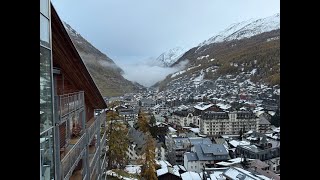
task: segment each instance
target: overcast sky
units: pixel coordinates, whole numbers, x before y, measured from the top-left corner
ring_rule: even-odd
[[[280,12],[280,0],[52,0],[52,2],[62,20],[66,22],[92,44],[111,58],[122,68],[126,65],[152,57],[157,57],[162,53],[177,46],[182,46],[193,47],[223,30],[231,24],[252,18],[263,18]]]

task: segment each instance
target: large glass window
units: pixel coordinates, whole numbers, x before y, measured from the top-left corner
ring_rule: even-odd
[[[44,16],[41,14],[40,15],[40,44],[42,45],[50,48],[50,32],[49,19],[48,19]]]
[[[50,180],[54,179],[54,168],[53,149],[53,129],[51,129],[40,135],[40,161],[41,175],[43,180]]]
[[[53,123],[52,122],[53,117],[52,116],[52,97],[51,76],[51,68],[50,70],[51,62],[51,55],[50,50],[40,46],[40,132],[42,132],[51,127]]]
[[[47,17],[49,17],[49,1],[47,0],[40,0],[40,12],[42,13]]]

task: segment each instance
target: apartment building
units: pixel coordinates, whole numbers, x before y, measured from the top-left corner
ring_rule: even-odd
[[[226,112],[206,111],[208,112],[203,112],[203,113],[200,117],[200,134],[213,135],[229,134],[230,135],[235,134],[239,134],[240,130],[248,131],[251,130],[257,131],[259,126],[258,125],[259,121],[258,119],[253,112],[249,111],[242,111]]]
[[[193,116],[193,115],[192,111],[188,110],[180,110],[178,111],[174,111],[173,114],[172,119],[171,121],[177,125],[179,125],[183,127],[188,126],[190,126],[190,124],[197,125],[198,127],[200,119],[198,116]]]
[[[106,142],[106,117],[104,109],[108,107],[105,102],[76,49],[73,44],[60,18],[49,0],[40,0],[40,180],[85,179],[105,179],[103,174],[106,166],[106,156],[105,152]]]

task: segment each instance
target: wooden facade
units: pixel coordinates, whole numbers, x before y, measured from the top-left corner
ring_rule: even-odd
[[[69,120],[59,121],[57,129],[59,133],[59,143],[58,141],[60,152],[60,160],[62,160],[66,155],[68,151],[71,151],[71,147],[75,145],[78,139],[72,137],[70,133],[72,128],[75,123],[73,121],[80,123],[81,129],[88,128],[89,126],[88,122],[95,121],[94,114],[94,109],[106,109],[107,106],[99,90],[93,80],[83,61],[78,53],[69,36],[63,24],[52,5],[51,5],[52,51],[53,74],[54,94],[58,99],[64,95],[75,93],[82,94],[85,96],[81,100],[69,101],[68,102],[74,103],[74,107],[77,107],[76,103],[85,102],[81,104],[81,110],[73,110],[72,112],[68,110],[66,116]],[[90,157],[83,157],[77,164],[76,168],[73,171],[73,177],[77,175],[74,175],[83,168],[84,160]],[[55,109],[60,109],[55,112],[57,118],[61,118],[61,109],[57,103]],[[98,173],[98,169],[94,169],[91,175],[90,179],[97,179],[93,176]],[[88,125],[84,126],[83,122],[84,122]],[[60,102],[60,101],[55,100],[56,102]],[[88,145],[91,142],[87,142]],[[63,174],[64,177],[67,174]]]
[[[62,22],[53,7],[52,10],[52,21],[51,19],[52,27],[52,31],[53,67],[59,68],[64,78],[64,87],[60,82],[60,93],[67,93],[73,90],[83,90],[85,93],[85,99],[86,105],[95,109],[102,109],[107,107],[105,102],[99,90],[93,80],[91,76],[79,54],[72,42]]]

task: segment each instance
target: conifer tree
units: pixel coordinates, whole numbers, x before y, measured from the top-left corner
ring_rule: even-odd
[[[144,146],[144,153],[145,157],[141,172],[141,175],[144,179],[149,180],[156,180],[158,179],[156,175],[156,170],[155,153],[155,149],[156,143],[149,132],[146,133],[147,139],[147,140]]]
[[[107,152],[108,156],[108,169],[117,168],[122,168],[126,165],[128,158],[126,153],[129,146],[128,131],[127,127],[119,121],[117,121],[119,118],[118,114],[114,111],[109,111],[107,114],[107,122],[108,126],[107,131],[107,136],[108,144],[109,148]]]
[[[138,118],[138,129],[143,132],[145,133],[149,131],[149,128],[148,121],[147,121],[145,113],[140,109],[139,111]]]

